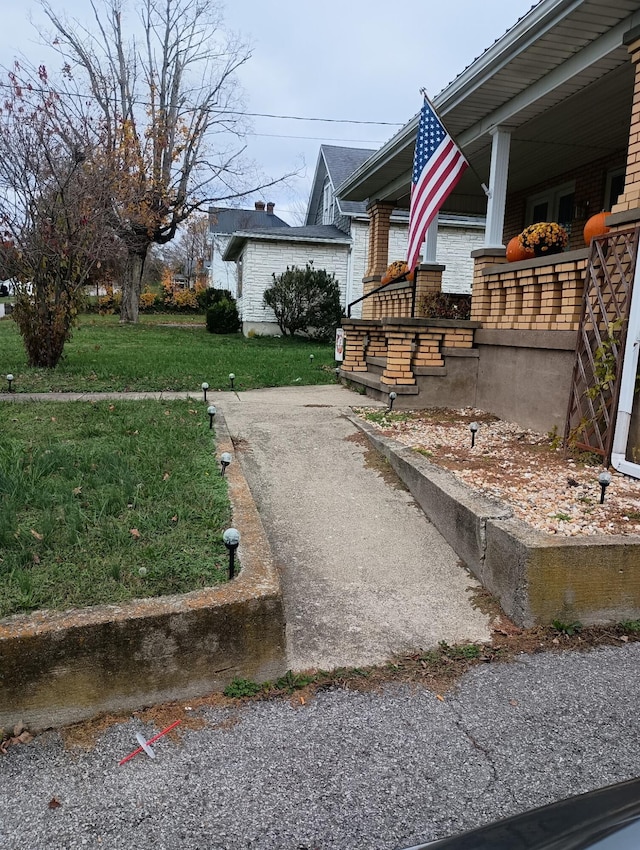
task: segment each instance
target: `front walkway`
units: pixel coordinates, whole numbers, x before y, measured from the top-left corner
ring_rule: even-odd
[[[241,461],[281,571],[288,633],[288,666],[295,670],[357,666],[382,662],[397,653],[436,646],[438,642],[480,641],[489,639],[488,618],[472,605],[472,588],[479,586],[406,491],[390,476],[381,474],[380,460],[370,452],[356,428],[344,417],[361,399],[339,385],[249,391],[235,397],[228,393],[221,403],[230,433],[240,448]]]

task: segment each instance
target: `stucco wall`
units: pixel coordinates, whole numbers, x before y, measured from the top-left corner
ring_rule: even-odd
[[[243,294],[239,304],[244,327],[248,323],[257,330],[256,323],[268,323],[272,326],[275,321],[274,313],[263,305],[263,295],[266,289],[272,285],[274,274],[278,275],[293,265],[301,267],[312,261],[315,269],[324,269],[335,274],[339,284],[342,304],[346,304],[346,293],[349,246],[345,244],[332,244],[307,242],[273,241],[252,239],[247,241],[242,253],[243,269]],[[274,327],[264,327],[264,332],[272,331]]]

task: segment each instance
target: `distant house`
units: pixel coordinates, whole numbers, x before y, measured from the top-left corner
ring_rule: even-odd
[[[264,227],[259,221],[237,229],[226,243],[223,260],[235,262],[237,269],[237,291],[244,332],[280,333],[272,312],[262,304],[264,291],[271,285],[273,274],[279,274],[292,265],[304,266],[308,262],[335,275],[339,283],[343,307],[361,297],[368,247],[369,220],[366,202],[344,201],[336,190],[351,174],[359,169],[375,152],[367,149],[322,145],[320,149],[304,226],[275,231]],[[448,266],[444,281],[445,292],[470,292],[473,266],[469,254],[470,248],[479,247],[483,242],[484,217],[470,215],[459,216],[449,215],[441,218],[438,261]],[[389,234],[389,254],[392,259],[403,259],[406,255],[408,219],[407,212],[400,211],[392,216]],[[354,315],[359,315],[359,304],[354,308]]]
[[[218,289],[227,289],[237,296],[237,284],[236,263],[224,262],[223,257],[233,232],[256,228],[263,230],[287,228],[288,224],[274,213],[274,204],[256,200],[254,210],[210,207],[209,212],[209,229],[211,240],[211,258],[209,268],[209,286]]]

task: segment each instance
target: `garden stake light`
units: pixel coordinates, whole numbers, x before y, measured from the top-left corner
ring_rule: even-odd
[[[312,354],[309,355],[310,365],[313,366],[314,359],[314,355]]]
[[[210,405],[207,410],[208,416],[209,414],[210,424],[210,431],[213,427],[213,421],[216,414],[216,408],[214,405]]]
[[[234,575],[234,569],[235,553],[238,547],[240,540],[240,534],[236,528],[228,528],[223,534],[223,541],[229,553],[229,580],[233,579]]]
[[[203,389],[204,401],[207,402],[207,392],[209,388],[209,384],[207,382],[202,382],[201,386],[202,391]]]
[[[604,503],[606,489],[611,482],[611,475],[608,471],[603,471],[598,477],[599,482],[601,490],[600,500],[600,504]]]
[[[234,385],[235,375],[234,373],[230,373],[228,377],[229,377],[230,385],[232,390],[234,389]]]
[[[14,378],[13,374],[7,374],[6,377],[8,384],[8,392],[11,393],[12,391],[12,384],[14,380]]]
[[[473,448],[475,444],[475,439],[477,431],[478,433],[479,426],[477,422],[471,422],[469,427],[471,434],[471,447]]]
[[[397,398],[397,394],[393,391],[389,394],[389,408],[388,406],[389,411],[392,411],[394,402]]]
[[[181,720],[178,720],[147,741],[143,737],[140,733],[136,733],[136,739],[140,745],[138,748],[118,762],[120,767],[138,754],[144,751],[150,758],[155,758],[155,754],[150,745],[181,723]]]
[[[223,476],[225,476],[227,467],[229,466],[232,460],[232,455],[228,452],[223,452],[220,458],[221,468],[221,472]]]

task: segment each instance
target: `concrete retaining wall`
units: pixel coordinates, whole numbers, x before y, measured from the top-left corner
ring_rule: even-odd
[[[451,473],[436,466],[413,450],[383,436],[368,423],[352,417],[353,423],[366,434],[374,447],[383,454],[406,485],[426,515],[483,585],[497,598],[506,614],[522,627],[549,623],[556,618],[568,623],[578,620],[585,624],[617,622],[627,619],[640,619],[640,537],[602,535],[585,538],[561,538],[536,531],[514,517],[509,505],[476,494]]]
[[[285,673],[285,622],[278,576],[262,524],[238,462],[228,468],[229,491],[233,507],[233,522],[242,534],[239,554],[241,573],[226,585],[182,595],[135,601],[122,606],[101,606],[64,612],[39,612],[0,620],[0,727],[10,728],[20,720],[32,731],[75,722],[106,712],[129,711],[163,701],[196,696],[222,689],[237,676],[263,681]],[[217,450],[234,452],[220,411],[216,417]]]

